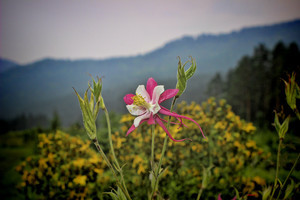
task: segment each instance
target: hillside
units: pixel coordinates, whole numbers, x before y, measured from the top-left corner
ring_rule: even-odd
[[[187,90],[183,99],[199,101],[204,100],[205,96],[204,92],[207,82],[213,74],[217,71],[225,73],[231,68],[235,66],[238,60],[244,55],[252,53],[254,47],[260,43],[264,44],[268,47],[272,47],[280,40],[286,43],[294,41],[300,45],[300,20],[266,26],[246,28],[231,33],[215,35],[200,35],[196,38],[187,36],[170,42],[158,49],[143,55],[128,57],[115,58],[102,60],[63,60],[45,59],[20,67],[7,70],[0,74],[0,90],[1,94],[0,109],[1,111],[0,118],[5,119],[9,119],[21,114],[21,113],[44,114],[51,118],[54,110],[58,112],[64,124],[67,125],[81,119],[78,103],[73,91],[72,87],[75,87],[81,94],[87,88],[87,84],[90,79],[89,74],[102,77],[104,88],[103,95],[110,110],[121,112],[125,111],[122,98],[127,92],[134,92],[136,88],[137,84],[145,84],[148,77],[154,77],[159,83],[164,84],[168,87],[174,87],[177,70],[177,55],[181,57],[183,61],[189,56],[193,56],[196,60],[198,69],[196,74],[188,85],[192,86]]]
[[[18,66],[18,64],[12,61],[5,59],[0,59],[0,73],[2,73],[13,68]]]

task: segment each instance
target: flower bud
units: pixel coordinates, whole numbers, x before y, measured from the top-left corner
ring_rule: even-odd
[[[180,90],[179,91],[176,96],[177,98],[185,91],[187,84],[187,80],[191,78],[194,74],[196,69],[196,65],[195,58],[194,60],[191,56],[190,58],[191,59],[187,61],[182,65],[180,57],[178,57],[179,59],[178,65],[177,78],[177,82],[176,89]],[[185,66],[189,61],[191,64],[190,68],[186,71],[184,69]]]

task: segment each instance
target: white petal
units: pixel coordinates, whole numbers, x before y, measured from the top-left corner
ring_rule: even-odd
[[[156,104],[158,101],[160,96],[164,91],[164,87],[163,85],[159,85],[155,87],[153,91],[152,98],[152,104]]]
[[[136,90],[136,95],[140,95],[144,98],[146,102],[150,102],[150,97],[147,91],[146,90],[144,85],[139,85],[137,89]]]
[[[137,127],[139,126],[140,122],[144,119],[150,118],[151,112],[147,111],[146,113],[142,115],[135,118],[134,122],[134,126]]]
[[[153,114],[153,115],[157,113],[161,108],[157,102],[156,104],[152,105],[150,109],[149,109]]]
[[[131,114],[137,116],[144,114],[146,111],[146,109],[145,108],[141,106],[137,106],[132,104],[133,105],[126,105],[126,107],[130,113]]]

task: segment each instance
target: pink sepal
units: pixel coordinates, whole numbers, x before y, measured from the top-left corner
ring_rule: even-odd
[[[158,102],[159,104],[166,100],[171,98],[175,96],[177,95],[175,94],[177,94],[179,90],[177,89],[168,89],[161,94]]]
[[[134,123],[127,132],[126,135],[127,136],[137,128],[137,127],[134,126]],[[143,119],[145,120],[141,120],[141,121],[138,126],[139,126],[144,122],[148,120],[149,119]]]
[[[198,123],[192,119],[188,117],[181,115],[175,114],[177,113],[172,113],[168,110],[164,108],[165,109],[160,109],[159,112],[160,113],[164,115],[172,116],[177,118],[181,118],[189,120],[196,124],[199,128],[204,138],[206,138],[202,130],[202,129]]]
[[[123,99],[126,104],[129,105],[133,104],[134,101],[133,101],[132,97],[136,95],[132,94],[128,94],[126,95],[125,95]]]
[[[152,96],[154,88],[157,86],[157,82],[151,77],[152,78],[149,78],[147,82],[146,89],[150,97],[151,100],[152,98]]]
[[[155,124],[155,120],[153,116],[153,114],[152,112],[148,120],[147,121],[148,124],[150,125]]]
[[[160,118],[158,117],[155,118],[155,119],[158,124],[162,127],[165,132],[166,132],[170,139],[176,142],[181,142],[185,140],[188,140],[193,141],[191,139],[187,138],[179,140],[174,139],[167,129],[164,125]]]

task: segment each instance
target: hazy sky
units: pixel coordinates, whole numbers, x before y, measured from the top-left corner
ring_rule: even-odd
[[[300,0],[250,0],[246,1],[238,0],[105,0],[0,0],[0,57],[12,60],[22,64],[29,63],[47,57],[68,59],[91,58],[105,58],[119,56],[135,55],[148,52],[157,48],[169,41],[188,35],[195,36],[204,33],[222,33],[250,26],[276,23],[300,18]]]

